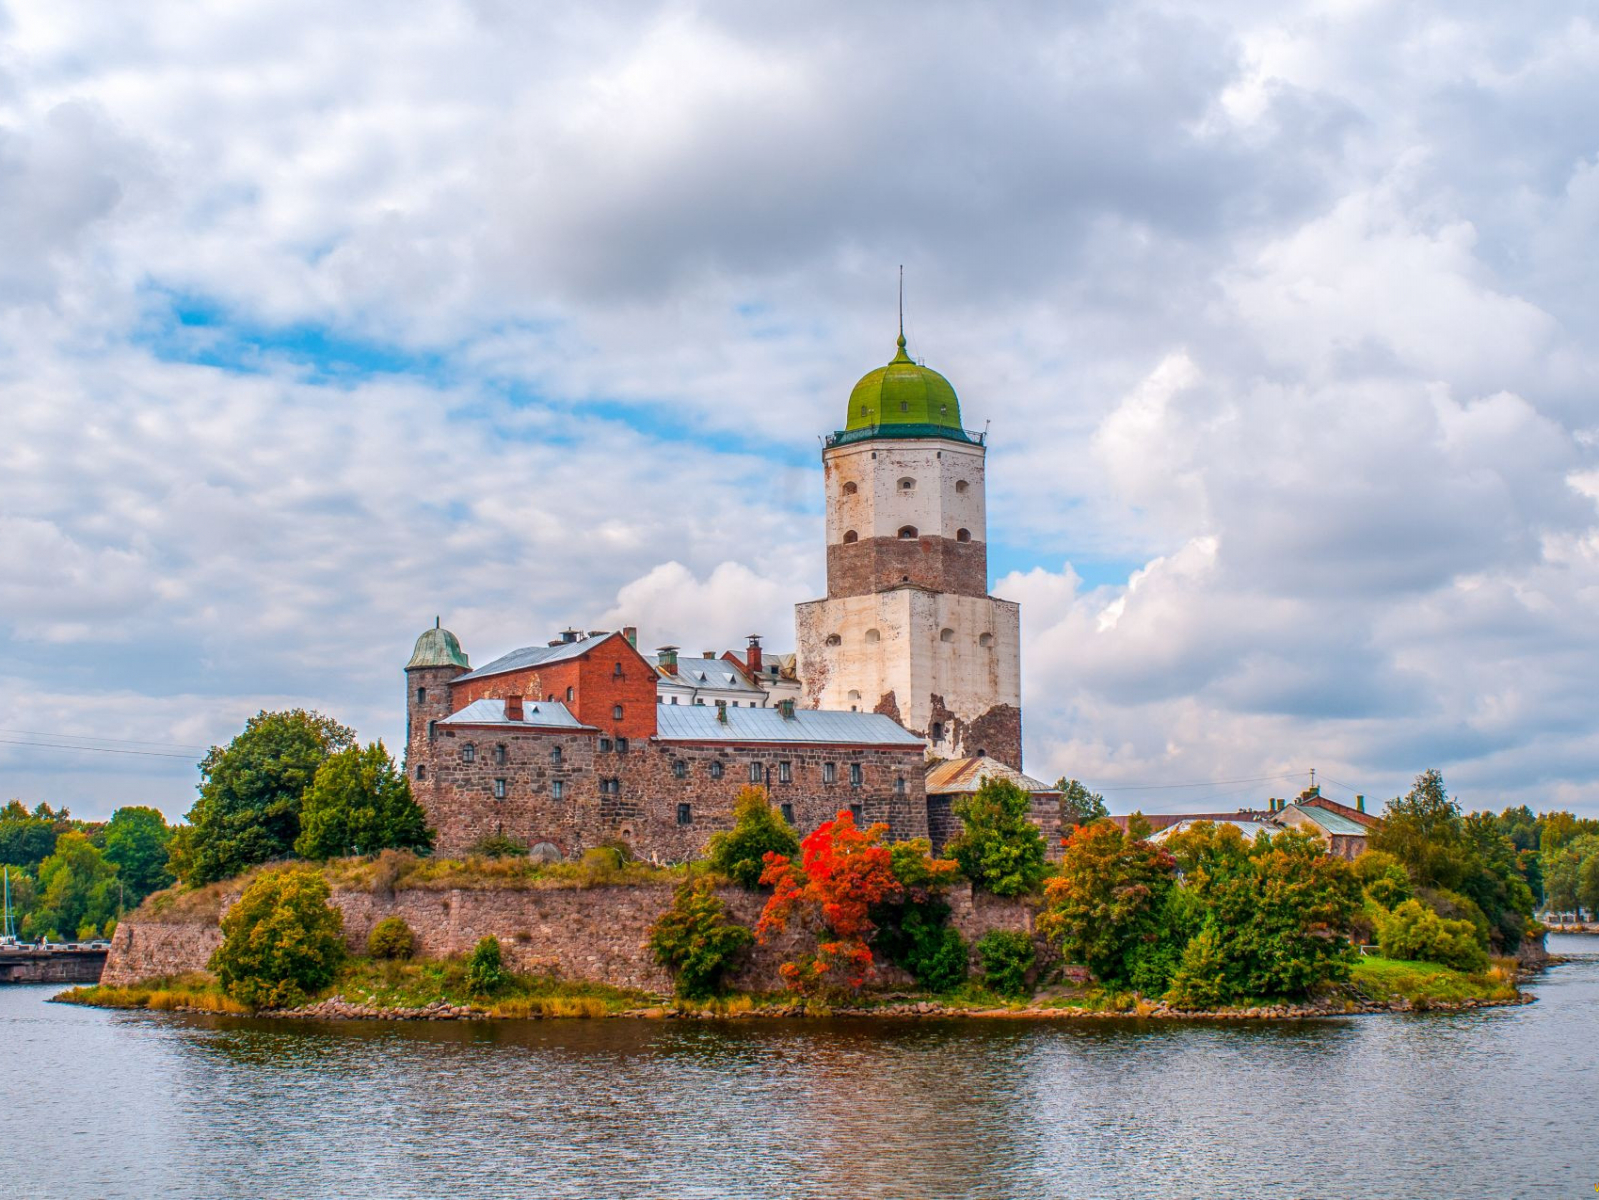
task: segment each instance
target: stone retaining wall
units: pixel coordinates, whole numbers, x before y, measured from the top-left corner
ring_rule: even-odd
[[[439,958],[467,954],[482,936],[498,936],[513,969],[652,991],[670,990],[669,976],[653,961],[646,944],[649,927],[673,900],[671,884],[525,890],[400,890],[390,894],[335,889],[331,902],[344,913],[346,939],[352,950],[362,953],[372,926],[388,916],[401,916],[414,930],[420,956]],[[203,970],[222,938],[214,920],[160,921],[132,914],[118,926],[101,982],[119,987],[146,979]],[[951,920],[971,945],[992,928],[1032,930],[1034,910],[1022,901],[996,898],[961,885],[950,890]],[[739,989],[759,991],[781,988],[777,965],[794,951],[792,937],[756,946],[732,984]],[[732,919],[753,927],[766,897],[729,887],[720,891]],[[901,986],[909,981],[891,969],[879,980],[883,986]]]

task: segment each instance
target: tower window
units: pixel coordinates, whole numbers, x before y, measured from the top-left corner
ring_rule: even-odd
[[[929,732],[929,739],[935,742],[943,741],[944,732],[942,722],[933,722],[930,727]]]
[[[880,631],[875,628],[867,630],[864,635],[864,641],[869,644],[874,644],[879,642],[881,638]]]
[[[825,643],[826,645],[835,647],[841,645],[842,638],[839,634],[834,633],[827,636]]]
[[[551,794],[553,800],[559,801],[564,798],[564,781],[560,780],[554,780],[551,785]]]
[[[847,496],[854,495],[858,493],[858,487],[857,483],[853,481],[849,481],[844,484],[842,488],[842,493]]]
[[[951,643],[954,639],[954,631],[950,628],[946,627],[940,630],[940,641],[944,643]]]
[[[847,530],[844,534],[842,540],[844,544],[855,544],[858,540],[858,533],[854,530]]]
[[[897,486],[900,491],[909,491],[914,490],[916,483],[915,479],[910,477],[905,477],[898,480]]]
[[[426,766],[423,764],[418,764],[416,771],[416,777],[418,780],[422,780],[426,778]]]
[[[919,536],[918,530],[913,526],[907,526],[899,528],[897,536],[900,540],[916,540]]]
[[[961,543],[969,543],[971,540],[971,534],[968,529],[962,528],[956,532],[956,540]]]
[[[719,760],[714,760],[710,763],[709,774],[712,779],[719,779],[723,778],[725,769],[723,763]]]
[[[955,489],[958,494],[964,494],[968,492],[970,484],[965,480],[956,481]]]
[[[676,807],[676,814],[677,824],[682,825],[687,825],[692,823],[692,811],[690,803],[679,803]]]
[[[687,775],[687,763],[682,760],[678,760],[673,763],[673,774],[675,778],[685,778]]]
[[[565,693],[565,699],[568,704],[572,703],[575,698],[575,689],[571,686],[567,686]]]
[[[985,647],[991,647],[994,643],[994,635],[988,632],[984,632],[979,635],[978,641],[980,646]]]
[[[559,766],[563,763],[563,751],[561,746],[557,745],[551,749],[550,757],[552,765]]]
[[[497,744],[494,749],[494,762],[498,765],[503,765],[507,760],[507,747],[503,744]]]

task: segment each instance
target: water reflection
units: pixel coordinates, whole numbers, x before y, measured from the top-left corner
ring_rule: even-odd
[[[1591,1019],[1599,992],[1599,945],[1567,937],[1554,948],[1583,957],[1537,984],[1543,1002],[1529,1008],[1463,1014],[1271,1025],[907,1022],[567,1022],[339,1025],[104,1013],[42,1005],[47,989],[0,990],[8,1068],[0,1097],[11,1133],[0,1144],[0,1169],[28,1195],[665,1196],[1471,1196],[1584,1194],[1599,1165],[1583,1134],[1599,1095],[1599,1053]]]

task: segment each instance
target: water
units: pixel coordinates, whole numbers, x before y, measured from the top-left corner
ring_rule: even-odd
[[[0,1187],[6,1196],[1061,1197],[1480,1197],[1593,1195],[1599,1176],[1599,939],[1551,937],[1551,951],[1576,958],[1533,983],[1540,1003],[1516,1009],[1272,1025],[973,1022],[576,1022],[330,1025],[107,1012],[44,1004],[53,988],[0,988]]]

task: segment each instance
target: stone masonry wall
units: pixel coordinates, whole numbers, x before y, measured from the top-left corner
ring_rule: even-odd
[[[403,891],[386,894],[335,889],[331,902],[344,913],[346,942],[361,953],[373,924],[388,916],[400,916],[413,928],[421,956],[437,958],[464,955],[484,936],[498,936],[514,969],[653,991],[669,991],[669,976],[655,964],[647,948],[648,929],[673,900],[673,887],[664,884],[583,889]],[[118,927],[101,982],[120,987],[151,978],[203,970],[221,939],[215,916],[185,923],[153,921],[133,914]],[[972,947],[990,928],[1033,930],[1033,909],[1024,902],[988,896],[964,885],[950,890],[951,920]],[[782,986],[776,967],[792,951],[793,939],[755,948],[733,985],[746,990],[777,990]],[[766,897],[729,887],[720,892],[733,920],[753,927]],[[883,986],[902,986],[908,981],[890,969],[879,982]]]
[[[832,598],[863,595],[912,583],[934,591],[981,597],[987,594],[986,544],[975,540],[963,542],[944,537],[924,534],[916,538],[872,537],[826,547],[828,596]]]

